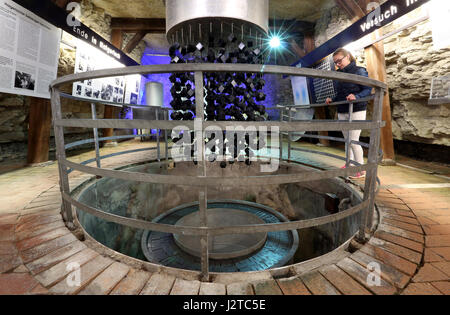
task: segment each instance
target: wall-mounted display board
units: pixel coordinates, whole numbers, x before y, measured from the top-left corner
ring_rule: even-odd
[[[56,79],[59,55],[59,49],[61,34],[61,30],[48,23],[33,13],[27,10],[10,0],[0,0],[0,92],[45,98],[50,99],[49,84]]]
[[[81,82],[75,82],[73,85],[72,95],[77,97],[108,102],[133,104],[137,104],[140,90],[140,85],[141,75],[124,77],[124,76],[85,80]],[[75,74],[77,73],[112,68],[119,68],[124,67],[124,65],[96,48],[80,40],[77,40],[76,49]]]
[[[291,82],[293,91],[294,101],[294,105],[310,105],[310,95],[308,87],[308,82],[306,77],[296,76],[291,76]],[[292,113],[292,121],[305,120],[309,120],[313,119],[314,113],[314,108],[305,108],[303,109],[297,108],[295,113]],[[295,132],[290,135],[292,141],[298,141],[305,132]],[[299,65],[296,67],[300,67]]]
[[[434,77],[432,80],[431,88],[430,93],[429,105],[433,105],[450,104],[450,75],[439,77]]]

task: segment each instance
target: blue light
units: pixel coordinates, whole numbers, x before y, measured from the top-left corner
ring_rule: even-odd
[[[278,36],[274,36],[270,39],[269,44],[271,48],[277,48],[281,46],[281,41],[279,37]]]

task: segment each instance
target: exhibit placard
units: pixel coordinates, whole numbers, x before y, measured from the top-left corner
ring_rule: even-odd
[[[132,76],[123,76],[93,79],[73,83],[72,95],[78,97],[93,100],[118,103],[137,104],[140,90],[141,75],[134,75]],[[100,51],[95,47],[88,44],[81,40],[77,40],[76,49],[75,73],[79,73],[112,68],[121,68],[125,66],[112,57]]]
[[[293,93],[294,105],[310,105],[310,99],[307,78],[302,76],[291,76],[291,82]],[[296,108],[295,112],[291,113],[291,121],[306,120],[311,120],[314,115],[314,108]],[[290,135],[291,141],[298,141],[306,132],[292,132]],[[284,118],[283,120],[288,121],[288,118]],[[300,67],[299,65],[296,67]]]
[[[111,56],[121,63],[127,66],[134,66],[139,64],[120,50],[118,49],[108,41],[85,25],[81,23],[74,12],[81,9],[80,1],[68,2],[64,8],[61,8],[52,1],[48,0],[42,0],[38,1],[34,0],[15,0],[13,1],[32,12],[41,18],[71,35],[93,46]]]
[[[39,17],[10,0],[0,0],[0,92],[45,98],[50,99],[49,85],[57,76],[61,30],[48,23]]]

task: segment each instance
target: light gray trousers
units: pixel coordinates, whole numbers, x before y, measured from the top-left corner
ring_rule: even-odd
[[[349,148],[350,161],[351,159],[361,164],[364,164],[363,151],[362,147],[360,145],[352,143]],[[344,131],[343,134],[345,139],[347,139],[349,136],[351,141],[359,141],[360,133],[361,135],[361,130],[353,130],[349,131]],[[352,121],[359,120],[366,120],[366,111],[359,111],[352,113]],[[349,119],[349,113],[338,113],[338,119],[348,121]]]

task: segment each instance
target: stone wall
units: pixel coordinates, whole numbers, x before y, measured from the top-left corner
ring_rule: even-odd
[[[433,50],[431,23],[423,22],[385,41],[385,52],[389,87],[392,106],[393,132],[395,139],[417,142],[450,146],[450,126],[449,122],[450,112],[450,104],[434,106],[428,105],[432,78],[447,75],[450,71],[450,47],[437,51]]]
[[[12,159],[22,159],[26,158],[26,150],[27,146],[26,144],[28,133],[27,134],[28,126],[28,119],[30,103],[30,97],[19,96],[8,94],[0,93],[0,162],[5,162]]]
[[[393,135],[394,139],[422,143],[443,145],[450,146],[450,127],[449,122],[450,108],[449,104],[445,105],[431,106],[427,104],[430,92],[432,77],[448,75],[450,68],[450,47],[436,51],[433,48],[431,26],[430,21],[425,21],[384,40],[389,91],[391,106]],[[344,11],[336,7],[323,15],[321,19],[317,22],[315,31],[316,45],[321,45],[343,30],[351,24]],[[392,31],[421,15],[423,9],[418,9],[403,17],[384,29],[384,34]],[[364,51],[357,60],[358,64],[364,66]]]
[[[11,162],[17,160],[25,160],[27,155],[28,127],[28,120],[31,98],[17,95],[0,93],[0,162]],[[111,18],[105,11],[94,6],[91,1],[83,0],[81,4],[82,22],[108,41],[111,37],[111,32],[110,28]],[[70,45],[62,44],[60,50],[60,56],[58,68],[58,77],[74,73],[76,49],[69,46],[75,46],[75,39],[65,32],[62,40]],[[62,99],[62,113],[65,118],[91,118],[91,109],[88,103]],[[91,137],[92,137],[92,130],[84,130],[77,128],[65,128],[66,142],[70,142]],[[145,43],[141,42],[129,55],[131,58],[140,63],[141,58],[145,48]],[[97,109],[97,114],[99,118],[103,118],[104,106],[98,104]],[[125,34],[123,48],[133,35],[134,34]],[[72,90],[72,86],[65,86],[61,91],[71,94]],[[54,151],[54,139],[50,140],[51,151]],[[51,137],[53,138],[53,129]]]

